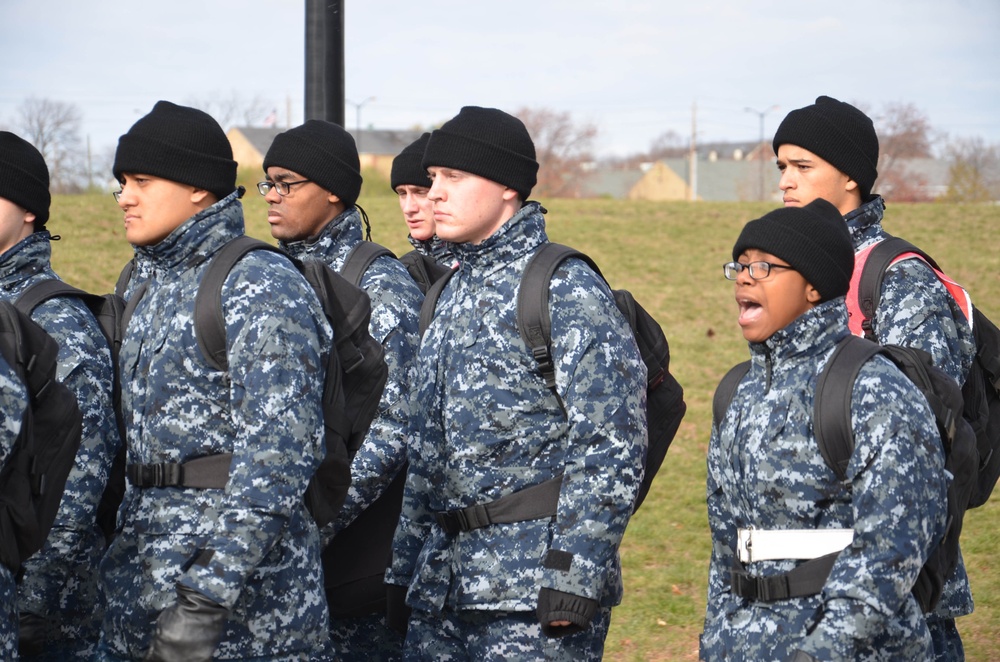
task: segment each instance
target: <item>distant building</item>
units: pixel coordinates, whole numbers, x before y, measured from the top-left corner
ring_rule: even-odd
[[[400,151],[419,137],[424,132],[420,130],[364,130],[349,130],[358,146],[361,165],[362,169],[374,169],[387,179],[390,175],[392,161]],[[234,127],[228,131],[227,136],[232,146],[234,157],[240,168],[261,170],[264,157],[276,135],[286,129],[271,127],[263,128],[255,127]]]

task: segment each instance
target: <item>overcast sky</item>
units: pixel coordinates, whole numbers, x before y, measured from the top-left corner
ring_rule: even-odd
[[[1000,144],[1000,2],[996,0],[696,0],[508,0],[501,2],[446,0],[344,0],[346,99],[361,105],[361,126],[381,129],[431,127],[455,115],[463,105],[495,106],[510,111],[527,106],[569,112],[575,121],[596,124],[600,156],[640,152],[668,130],[690,139],[693,105],[697,105],[697,141],[757,140],[763,110],[766,136],[771,136],[785,113],[810,103],[821,93],[864,105],[873,116],[887,103],[913,103],[926,114],[934,128],[953,137],[978,137]],[[0,0],[0,45],[5,61],[0,70],[0,125],[10,126],[19,105],[29,96],[77,104],[83,115],[83,132],[97,152],[108,148],[161,98],[180,103],[217,96],[265,99],[278,113],[280,126],[303,122],[305,0],[85,0]],[[350,129],[357,124],[357,107],[348,103],[344,120]]]

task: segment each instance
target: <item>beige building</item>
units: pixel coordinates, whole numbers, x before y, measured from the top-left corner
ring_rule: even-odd
[[[412,130],[348,130],[358,146],[360,161],[362,170],[373,169],[388,179],[390,175],[392,161],[400,151],[419,137],[423,131]],[[227,136],[232,146],[234,157],[240,168],[260,170],[263,163],[263,158],[277,134],[285,130],[281,128],[235,127],[228,131]]]

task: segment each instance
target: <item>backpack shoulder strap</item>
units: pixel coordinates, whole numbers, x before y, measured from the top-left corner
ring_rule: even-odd
[[[549,285],[554,272],[565,259],[575,257],[584,260],[603,280],[603,275],[595,263],[586,255],[568,246],[554,243],[545,243],[528,262],[522,277],[518,295],[517,310],[518,328],[521,336],[537,363],[548,388],[555,390],[555,368],[551,355],[551,320],[549,306]]]
[[[212,257],[199,285],[195,300],[194,321],[195,333],[199,348],[205,358],[212,366],[221,371],[228,371],[228,366],[225,324],[221,292],[223,284],[234,265],[248,253],[254,250],[267,250],[283,254],[280,249],[267,243],[242,234],[229,242]]]
[[[457,269],[453,269],[434,282],[427,291],[423,302],[421,306],[419,322],[419,334],[421,338],[433,320],[437,302],[442,292]]]
[[[714,392],[712,408],[713,414],[713,426],[718,427],[722,421],[740,383],[751,367],[751,361],[744,361],[730,369],[722,379]]]
[[[46,279],[29,286],[18,298],[15,303],[18,310],[29,316],[36,307],[52,298],[63,296],[77,297],[86,301],[94,296],[89,293],[72,286],[58,279]]]
[[[360,287],[363,276],[374,261],[380,257],[385,256],[396,258],[395,254],[389,249],[374,242],[364,240],[351,249],[340,272],[344,278],[356,286]]]
[[[414,249],[403,255],[398,259],[407,267],[409,273],[424,294],[426,293],[435,282],[450,272],[452,268],[438,262],[432,257]]]
[[[814,402],[814,429],[820,451],[826,462],[840,480],[845,480],[847,466],[854,449],[854,441],[851,423],[852,393],[854,382],[862,365],[883,349],[879,345],[850,334],[839,342],[826,365],[818,377]]]
[[[134,258],[125,263],[116,282],[114,292],[119,296],[123,297],[135,270],[135,258]]]
[[[901,238],[889,235],[885,239],[876,244],[869,252],[863,266],[857,291],[858,306],[863,316],[862,326],[866,338],[874,340],[872,324],[880,299],[882,283],[887,269],[899,256],[910,252],[918,254],[937,271],[939,267],[931,257],[909,242]]]

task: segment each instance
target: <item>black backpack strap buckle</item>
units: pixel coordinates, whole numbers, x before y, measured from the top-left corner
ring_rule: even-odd
[[[132,485],[139,488],[162,487],[169,487],[183,485],[183,469],[180,463],[164,462],[152,464],[131,464],[126,467],[126,476]]]

